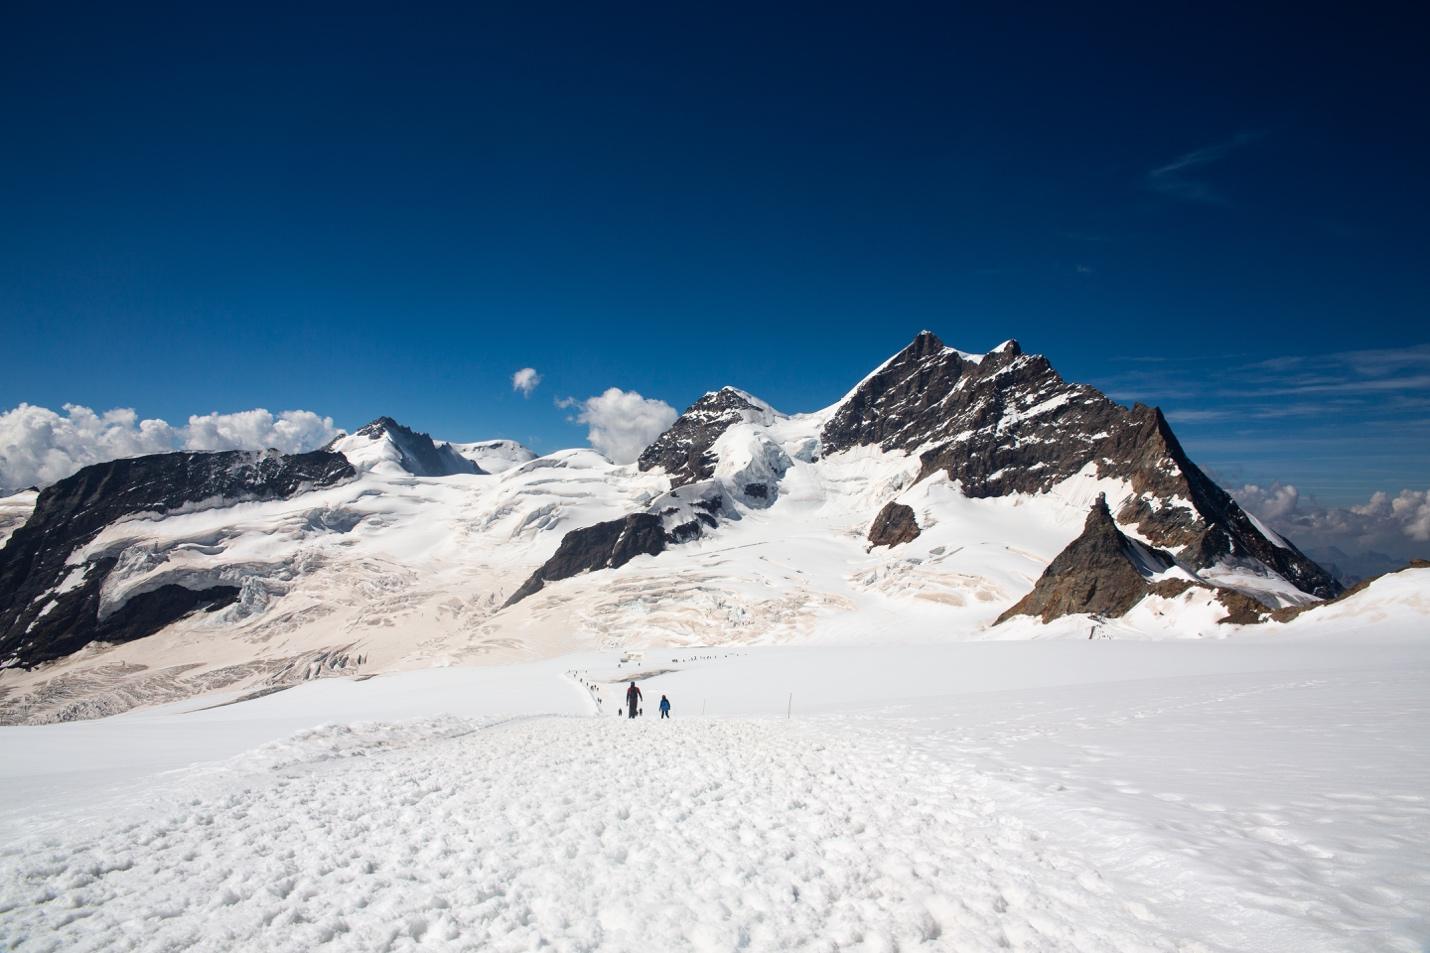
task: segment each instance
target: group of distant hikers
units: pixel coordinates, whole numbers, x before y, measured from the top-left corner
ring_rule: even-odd
[[[635,681],[631,681],[626,693],[626,699],[628,711],[628,718],[633,719],[644,712],[640,705],[643,696]],[[663,693],[659,704],[660,718],[665,719],[670,717],[671,704]]]

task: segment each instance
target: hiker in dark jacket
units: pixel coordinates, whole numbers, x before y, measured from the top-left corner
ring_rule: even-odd
[[[667,697],[663,694],[659,703],[660,717],[662,719],[666,719],[670,717],[669,714],[671,707],[670,703]]]
[[[629,718],[633,719],[637,717],[638,709],[638,704],[642,698],[642,693],[633,680],[629,686],[626,694],[626,698],[628,706]]]

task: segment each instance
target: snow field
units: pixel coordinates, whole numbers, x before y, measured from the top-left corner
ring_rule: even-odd
[[[0,940],[15,951],[186,950],[733,950],[1176,950],[1156,924],[1140,920],[1095,867],[1064,854],[969,788],[968,777],[884,734],[869,735],[842,723],[626,719],[526,719],[486,726],[433,722],[427,734],[370,725],[366,745],[353,746],[355,728],[333,726],[234,760],[239,787],[200,795],[72,844],[61,840],[0,853],[8,885],[0,905]]]
[[[616,653],[588,653],[533,665],[434,670],[311,683],[251,701],[200,710],[195,702],[90,722],[0,730],[0,949],[31,950],[957,950],[1228,953],[1415,953],[1430,936],[1430,650],[1422,640],[1327,642],[1320,634],[1298,641],[952,643],[940,646],[656,649],[618,667]],[[634,723],[612,713],[628,678],[640,675],[647,715]],[[672,698],[675,721],[654,718],[660,693]]]
[[[1181,936],[1196,937],[1213,950],[1419,952],[1430,937],[1430,707],[1424,692],[1430,673],[1423,657],[1390,666],[1348,666],[1339,670],[1204,674],[1103,685],[1050,687],[928,702],[904,711],[918,746],[1000,784],[999,808],[1036,827],[1057,832],[1062,841],[1125,883],[1142,885],[1139,901]]]

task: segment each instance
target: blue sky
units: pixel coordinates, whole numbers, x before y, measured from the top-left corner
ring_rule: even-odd
[[[632,5],[272,6],[113,7],[83,13],[40,4],[11,6],[0,44],[0,320],[8,354],[0,405],[124,407],[172,421],[215,411],[310,409],[351,428],[383,413],[450,439],[511,436],[544,451],[583,442],[585,431],[556,402],[622,387],[681,408],[705,390],[733,382],[790,411],[822,407],[925,326],[967,351],[1015,337],[1074,379],[1165,408],[1194,456],[1228,483],[1282,481],[1335,505],[1426,484],[1430,466],[1430,289],[1426,230],[1430,131],[1412,92],[1428,88],[1416,34],[1390,15],[1167,5],[1004,13],[910,6]],[[528,366],[543,378],[528,397],[512,390],[511,374]]]

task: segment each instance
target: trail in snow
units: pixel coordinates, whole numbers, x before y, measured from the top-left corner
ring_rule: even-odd
[[[663,692],[675,702],[676,722],[603,717],[573,717],[637,672],[608,653],[520,667],[414,673],[357,683],[317,683],[239,705],[187,714],[177,708],[88,723],[0,730],[4,847],[0,849],[0,948],[23,951],[336,950],[735,950],[1077,950],[1086,953],[1418,953],[1430,935],[1430,702],[1430,649],[1416,645],[1110,643],[959,644],[893,651],[793,649],[653,653],[639,664],[648,714]],[[783,710],[793,689],[796,717],[747,717]],[[706,698],[725,718],[691,718]],[[204,744],[222,760],[194,765]]]
[[[204,794],[76,842],[5,849],[0,941],[16,951],[223,950],[513,950],[735,950],[1179,950],[1085,862],[1063,854],[968,787],[965,773],[883,737],[779,721],[630,722],[612,719],[533,719],[472,731],[461,724],[432,723],[433,737],[394,745],[391,729],[374,726],[366,737],[337,726],[260,750],[229,765],[237,772],[263,771],[232,792]]]

